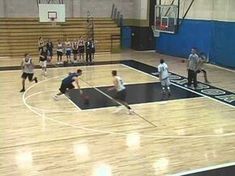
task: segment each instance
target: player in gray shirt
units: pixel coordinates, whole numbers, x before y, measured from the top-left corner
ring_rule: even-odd
[[[190,88],[193,81],[194,89],[196,89],[197,85],[197,74],[198,66],[199,58],[197,54],[195,53],[197,52],[195,48],[192,48],[191,53],[189,56],[187,64],[188,78],[188,88],[189,86]]]

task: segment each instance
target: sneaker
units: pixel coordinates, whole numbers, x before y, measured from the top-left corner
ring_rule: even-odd
[[[157,72],[152,72],[152,75],[156,75],[155,76],[160,74]]]
[[[190,89],[192,89],[195,88],[191,85],[186,85],[184,86]]]
[[[35,83],[39,82],[38,81],[36,76],[34,79]]]
[[[131,109],[128,110],[128,115],[133,115],[134,113],[135,112]]]
[[[58,101],[58,96],[56,95],[52,97],[54,98],[53,99],[56,101]]]
[[[20,92],[25,92],[25,89],[21,89]]]

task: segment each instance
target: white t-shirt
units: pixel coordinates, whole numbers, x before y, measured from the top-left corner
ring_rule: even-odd
[[[69,41],[65,41],[65,43],[66,51],[70,51],[71,49],[71,42]]]
[[[125,88],[123,81],[119,76],[115,76],[115,78],[117,81],[117,88],[116,86],[118,92],[119,91],[126,89]]]
[[[57,46],[57,51],[59,52],[63,52],[63,47],[62,43],[58,43]]]
[[[168,67],[167,64],[163,63],[164,64],[159,64],[158,66],[158,70],[159,74],[161,77],[161,79],[165,79],[169,77]]]
[[[23,68],[23,72],[26,73],[32,73],[30,74],[34,73],[34,65],[32,64],[32,60],[30,57],[27,62],[25,58],[23,58],[22,64]]]

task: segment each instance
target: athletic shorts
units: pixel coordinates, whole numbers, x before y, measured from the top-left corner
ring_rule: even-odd
[[[84,53],[84,47],[79,47],[78,49],[79,53]]]
[[[78,54],[78,50],[73,50],[73,54]]]
[[[197,70],[196,73],[198,73],[205,72],[203,73],[207,72],[203,69],[199,69],[201,70]]]
[[[126,89],[122,89],[124,90],[118,91],[117,92],[114,98],[118,100],[125,101],[126,99]]]
[[[91,53],[95,53],[95,48],[91,48]]]
[[[52,50],[48,50],[48,56],[52,57],[53,55],[53,51]]]
[[[42,60],[42,62],[47,60],[47,58],[40,57],[39,59],[40,63]]]
[[[23,72],[21,78],[25,79],[26,81],[27,77],[29,81],[32,81],[33,77],[34,74],[32,73],[27,73]]]
[[[46,66],[47,68],[47,60],[43,60],[45,61],[40,61],[40,66],[45,68]]]
[[[168,78],[166,78],[162,80],[161,81],[161,86],[165,87],[166,86],[170,86],[171,83],[170,82],[169,76]]]
[[[60,88],[59,87],[60,92],[64,94],[65,93],[67,89],[74,89],[74,86],[71,82],[71,84],[66,84],[62,82]]]
[[[57,56],[63,56],[63,52],[59,51],[57,51]]]
[[[66,50],[66,56],[70,56],[71,54],[71,50]]]

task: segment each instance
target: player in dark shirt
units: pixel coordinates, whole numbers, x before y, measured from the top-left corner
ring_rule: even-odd
[[[79,82],[79,81],[78,77],[82,75],[82,70],[78,69],[77,71],[73,73],[69,73],[69,74],[66,78],[65,77],[62,81],[60,88],[59,87],[60,92],[56,94],[53,98],[56,100],[58,100],[58,97],[63,94],[65,94],[67,90],[72,89],[76,88],[75,87],[75,86],[79,89],[80,89],[80,93],[82,94],[82,90],[80,88]],[[75,85],[73,84],[76,83]]]

